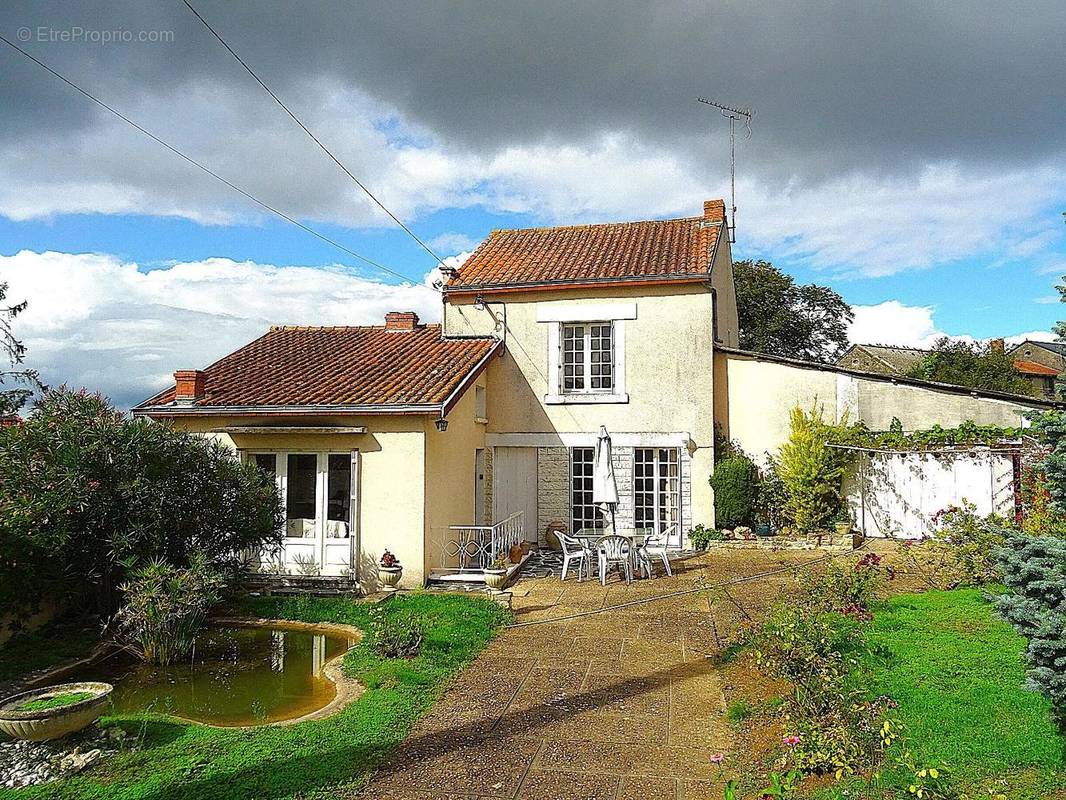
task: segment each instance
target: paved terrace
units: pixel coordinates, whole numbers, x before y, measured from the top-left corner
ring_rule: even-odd
[[[690,800],[721,797],[722,775],[708,757],[715,752],[729,753],[734,744],[724,707],[721,675],[704,656],[717,650],[743,622],[743,611],[716,591],[682,596],[572,620],[504,630],[457,680],[389,760],[362,797],[368,800],[470,800],[474,798],[624,800],[646,798]],[[629,586],[615,577],[605,588],[595,581],[561,583],[557,577],[520,580],[513,588],[517,622],[549,619],[809,562],[823,554],[807,552],[719,551],[674,563],[675,576],[635,582]],[[746,609],[762,608],[793,580],[786,572],[729,587],[728,592]]]

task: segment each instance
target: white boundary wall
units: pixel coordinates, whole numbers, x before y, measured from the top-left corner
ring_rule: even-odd
[[[870,537],[919,538],[932,532],[931,516],[950,505],[960,505],[966,501],[976,506],[976,513],[983,516],[993,513],[1009,518],[1013,515],[1015,506],[1013,461],[1009,453],[986,451],[963,453],[934,453],[928,452],[884,453],[857,451],[856,469],[845,482],[845,493],[857,527]]]

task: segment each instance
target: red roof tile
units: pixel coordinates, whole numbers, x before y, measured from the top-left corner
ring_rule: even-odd
[[[707,201],[704,217],[560,227],[493,231],[462,266],[458,275],[447,282],[446,292],[546,284],[580,284],[616,280],[670,281],[706,279],[722,224],[722,201]]]
[[[383,411],[394,406],[442,404],[499,342],[491,338],[442,338],[440,325],[423,325],[409,331],[388,331],[383,327],[274,327],[269,332],[205,369],[205,396],[190,405],[206,410],[215,407],[381,406]],[[143,403],[137,410],[160,411],[176,408],[174,386]]]
[[[1019,372],[1023,374],[1053,377],[1058,375],[1059,371],[1051,367],[1028,360],[1015,360],[1013,363],[1014,368]]]

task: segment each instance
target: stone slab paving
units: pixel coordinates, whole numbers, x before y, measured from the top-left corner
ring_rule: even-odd
[[[728,753],[733,745],[719,674],[708,658],[744,621],[745,611],[718,592],[692,593],[571,619],[560,618],[808,562],[821,554],[806,552],[714,551],[675,563],[675,575],[626,584],[617,578],[604,587],[597,582],[543,577],[521,580],[514,588],[513,606],[517,622],[539,621],[537,625],[505,629],[461,675],[388,760],[362,796],[366,800],[445,800],[503,798],[514,800],[624,800],[640,798],[691,799],[721,797],[721,775],[708,756],[716,752]],[[728,593],[745,609],[764,607],[793,579],[786,572],[731,587]]]

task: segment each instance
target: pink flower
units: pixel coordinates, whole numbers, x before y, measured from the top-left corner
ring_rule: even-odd
[[[796,735],[788,735],[783,738],[783,743],[790,747],[793,747],[800,743],[800,737]]]
[[[711,755],[709,760],[713,763],[717,764],[721,764],[724,760],[724,754],[720,753],[716,753]]]

